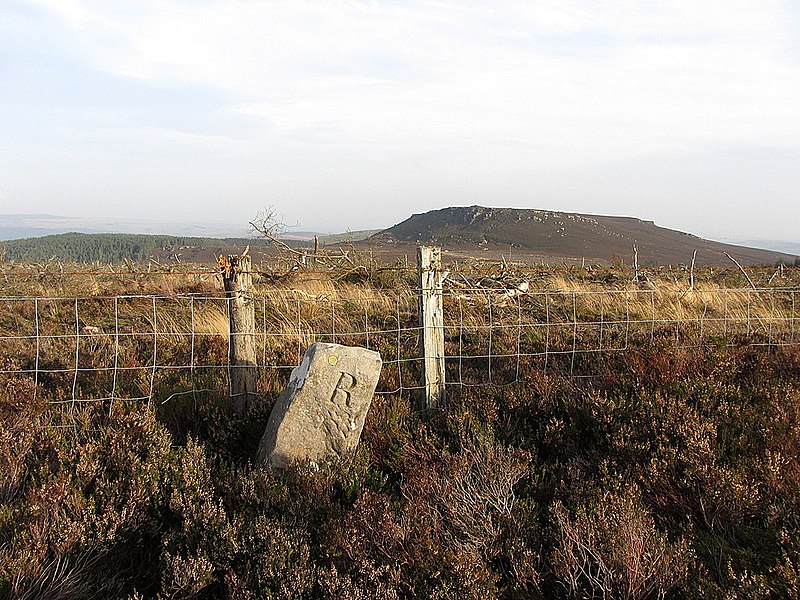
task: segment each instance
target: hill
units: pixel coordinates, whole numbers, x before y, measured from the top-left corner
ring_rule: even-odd
[[[351,244],[376,250],[387,259],[413,254],[416,244],[440,244],[451,258],[474,257],[497,259],[512,252],[514,260],[532,262],[541,260],[607,262],[619,260],[630,266],[634,243],[638,247],[640,266],[686,264],[697,249],[697,265],[731,265],[726,252],[745,265],[798,264],[797,256],[789,253],[710,241],[690,234],[660,227],[651,222],[628,217],[600,216],[537,210],[472,206],[447,208],[414,215],[391,228],[381,231],[358,231],[335,235],[319,236],[320,244],[328,246]],[[254,256],[274,254],[270,242],[261,238],[180,236],[115,233],[65,233],[0,242],[0,258],[22,261],[60,260],[83,262],[118,262],[123,260],[213,263],[220,254],[238,253],[248,244]],[[293,247],[311,246],[313,234],[308,231],[281,235],[285,243]]]
[[[473,249],[493,250],[507,252],[511,247],[516,255],[533,255],[563,259],[611,261],[621,259],[630,264],[634,243],[638,249],[640,266],[648,266],[687,263],[697,249],[697,265],[730,265],[726,252],[743,264],[754,265],[783,263],[792,265],[798,257],[784,253],[710,241],[690,234],[657,226],[654,222],[628,217],[604,216],[540,210],[471,206],[447,208],[414,215],[408,219],[369,238],[370,243],[380,246],[403,244],[436,244],[455,252]]]

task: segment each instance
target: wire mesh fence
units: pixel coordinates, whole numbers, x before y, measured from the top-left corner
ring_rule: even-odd
[[[719,289],[686,291],[657,289],[519,291],[463,286],[444,290],[444,327],[447,386],[507,385],[522,380],[532,372],[554,370],[571,378],[595,377],[605,354],[635,351],[657,345],[665,351],[731,345],[777,347],[798,344],[797,289]],[[26,378],[33,383],[34,394],[69,414],[87,403],[101,403],[110,413],[120,401],[168,402],[179,396],[229,392],[231,365],[228,299],[219,295],[128,295],[97,297],[0,297],[0,382]],[[259,390],[267,394],[281,389],[309,344],[319,341],[361,346],[380,351],[384,364],[377,394],[419,394],[422,364],[417,292],[412,289],[331,288],[322,293],[271,289],[259,290],[254,297],[257,330],[250,333],[257,341]]]
[[[523,373],[533,368],[545,371],[552,369],[571,377],[593,377],[603,354],[629,352],[655,346],[665,351],[695,349],[708,345],[786,346],[797,343],[796,291],[790,290],[761,290],[727,289],[692,291],[635,290],[571,291],[537,291],[506,296],[487,293],[477,296],[477,290],[460,291],[446,295],[448,321],[446,325],[450,382],[462,385],[517,383]],[[472,366],[469,377],[465,376],[465,365]]]

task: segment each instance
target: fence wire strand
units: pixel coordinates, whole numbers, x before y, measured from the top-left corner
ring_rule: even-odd
[[[444,330],[447,383],[452,386],[506,385],[521,382],[532,367],[545,373],[550,369],[574,378],[595,377],[602,355],[634,351],[659,344],[676,350],[740,344],[777,348],[797,344],[796,289],[637,290],[543,290],[516,292],[478,288],[446,289]],[[231,389],[231,372],[241,366],[231,365],[230,301],[224,297],[196,295],[123,295],[103,297],[0,297],[0,378],[30,377],[34,397],[66,408],[72,420],[79,405],[104,402],[109,416],[119,401],[165,402],[189,394],[196,406],[198,393]],[[327,341],[373,348],[382,354],[384,366],[377,393],[407,395],[423,389],[418,297],[413,289],[403,290],[362,290],[349,296],[334,290],[319,295],[293,290],[265,290],[255,301],[257,326],[252,335],[260,341],[259,388],[268,394],[280,389],[312,341]]]

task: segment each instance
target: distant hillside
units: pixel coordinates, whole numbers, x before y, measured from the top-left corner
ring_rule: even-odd
[[[137,220],[113,219],[94,217],[69,217],[45,214],[0,214],[0,240],[8,240],[68,233],[104,233],[165,236],[221,239],[246,237],[249,228],[245,225],[236,225],[221,223],[199,223],[141,219]]]
[[[659,227],[653,223],[633,218],[598,216],[524,209],[471,207],[446,208],[416,215],[361,242],[364,232],[319,237],[320,244],[330,246],[354,242],[357,246],[381,249],[387,258],[412,254],[414,246],[420,243],[442,245],[452,257],[469,256],[498,259],[501,254],[508,256],[510,246],[516,260],[563,259],[605,261],[620,259],[630,266],[633,243],[637,244],[641,266],[688,263],[694,250],[698,251],[698,265],[730,265],[725,251],[745,265],[797,264],[797,257],[792,254],[708,241],[692,235]],[[272,254],[271,242],[263,239],[235,237],[225,238],[131,234],[97,234],[68,233],[0,242],[0,259],[23,261],[41,261],[55,258],[63,261],[94,262],[146,261],[151,258],[161,261],[212,263],[219,254],[239,253],[248,244],[254,257]],[[292,247],[306,247],[314,243],[309,240],[284,239]]]
[[[726,242],[738,245],[775,251],[786,253],[792,255],[800,256],[800,242],[792,242],[783,240],[761,239],[731,239]]]
[[[217,240],[234,239],[246,239],[251,232],[247,224],[238,225],[221,223],[204,223],[160,221],[143,219],[137,220],[115,220],[96,218],[82,218],[43,214],[0,214],[0,240],[11,240],[62,234],[67,233],[149,235],[167,237]],[[381,230],[360,230],[337,233],[300,230],[293,228],[287,228],[279,233],[279,238],[287,240],[308,241],[317,236],[321,244],[331,244],[362,240]]]
[[[352,231],[336,234],[323,235],[318,238],[321,244],[329,245],[346,244],[352,242],[356,242],[365,240],[377,233],[384,231],[379,229],[374,229],[372,230],[360,230]]]
[[[434,244],[455,250],[491,248],[507,249],[511,247],[544,256],[569,259],[588,259],[609,261],[618,256],[630,264],[633,244],[637,244],[640,265],[660,265],[690,262],[693,251],[697,250],[697,265],[731,265],[724,253],[729,253],[742,263],[748,265],[794,263],[797,257],[783,253],[709,241],[693,235],[656,226],[653,222],[627,217],[601,216],[537,210],[471,206],[448,208],[414,215],[408,219],[371,237],[369,241],[378,245],[388,245],[401,243]]]

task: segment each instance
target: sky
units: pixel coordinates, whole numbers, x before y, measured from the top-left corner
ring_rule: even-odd
[[[765,0],[641,0],[286,0],[1,0],[0,5],[0,213],[47,213],[67,216],[244,224],[266,207],[273,207],[284,223],[323,233],[386,227],[429,209],[477,204],[633,216],[714,239],[774,239],[800,242],[800,2]]]

